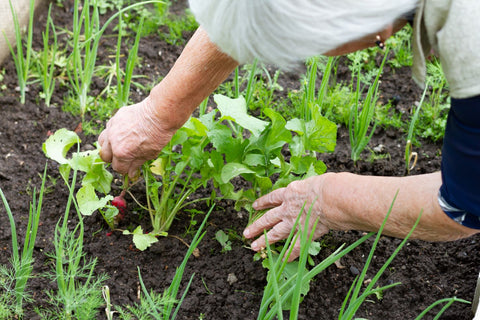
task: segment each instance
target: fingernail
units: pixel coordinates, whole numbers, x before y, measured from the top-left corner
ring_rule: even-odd
[[[252,204],[253,208],[255,208],[257,207],[257,201],[256,201]]]
[[[257,251],[258,249],[258,244],[256,241],[252,243],[251,246],[252,250]]]
[[[243,233],[243,235],[247,238],[249,238],[251,233],[249,229],[245,229]]]

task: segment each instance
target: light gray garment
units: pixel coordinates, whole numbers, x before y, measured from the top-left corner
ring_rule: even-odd
[[[425,59],[431,54],[432,50],[439,56],[444,73],[449,85],[450,93],[453,98],[469,98],[480,94],[480,1],[474,0],[421,0],[415,17],[413,51],[414,55],[413,76],[417,83],[423,86],[426,74]]]

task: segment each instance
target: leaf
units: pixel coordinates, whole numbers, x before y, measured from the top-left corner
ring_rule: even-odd
[[[97,210],[106,206],[108,201],[113,200],[113,196],[109,195],[100,199],[96,196],[95,189],[92,185],[88,184],[80,188],[76,195],[77,200],[79,207],[81,213],[88,216],[93,214],[93,212]]]
[[[286,129],[293,131],[299,135],[294,137],[293,144],[291,147],[292,153],[297,156],[300,156],[307,150],[319,152],[330,152],[334,151],[336,143],[337,128],[336,124],[324,117],[320,115],[307,122],[301,119],[293,119],[288,121],[286,125]]]
[[[119,212],[118,208],[112,205],[108,205],[105,207],[106,209],[103,213],[104,218],[109,226],[113,229],[114,227],[114,220],[116,216],[117,216]]]
[[[72,169],[81,171],[85,172],[89,172],[91,169],[92,165],[95,161],[95,159],[99,159],[103,164],[103,162],[100,158],[99,154],[99,150],[89,150],[91,151],[87,151],[75,153],[72,154],[72,158],[68,161]]]
[[[309,246],[308,250],[308,254],[311,255],[315,256],[318,255],[321,249],[321,243],[317,241],[312,241]]]
[[[215,235],[216,240],[223,246],[225,245],[228,240],[229,239],[227,234],[222,230],[218,230]]]
[[[265,158],[262,154],[256,153],[252,153],[245,155],[245,157],[243,163],[250,166],[265,166]]]
[[[231,120],[238,124],[242,127],[250,131],[254,136],[258,136],[265,129],[268,124],[268,122],[261,120],[247,114],[247,107],[246,102],[244,97],[242,96],[236,99],[232,99],[222,95],[216,94],[214,96],[214,100],[217,104],[218,108],[222,115],[222,120]]]
[[[285,267],[278,280],[278,287],[281,288],[289,279],[298,274],[299,266],[299,261],[294,261],[286,264]],[[302,298],[308,293],[310,289],[310,285],[309,281],[302,281],[300,290]],[[290,308],[292,296],[290,294],[282,304],[283,310],[289,310]],[[272,279],[273,274],[269,271],[266,278],[268,282],[272,281],[276,281],[276,279]],[[263,267],[269,269],[270,263],[266,258],[262,263]],[[272,257],[273,261],[272,265],[274,265],[279,258],[279,254],[274,254]],[[289,288],[285,287],[279,292],[282,297],[287,292]],[[291,285],[295,285],[296,281],[292,281]],[[305,270],[308,271],[308,269]]]
[[[63,128],[58,130],[43,143],[42,149],[46,156],[51,159],[56,161],[61,164],[67,164],[70,162],[65,158],[67,153],[73,145],[82,142],[78,136],[75,132]]]
[[[241,174],[248,173],[254,173],[256,172],[252,170],[246,166],[242,164],[238,163],[228,163],[222,168],[221,179],[223,183],[228,183],[231,179]]]
[[[206,125],[202,123],[199,119],[192,117],[190,117],[188,121],[184,124],[183,128],[189,136],[198,136],[202,137],[206,135],[208,130]]]
[[[109,194],[111,190],[111,186],[113,179],[113,175],[107,170],[103,164],[103,162],[100,158],[96,158],[92,164],[89,171],[87,172],[82,181],[82,185],[89,184],[94,185],[95,190],[104,194]]]
[[[335,148],[336,144],[337,129],[337,125],[326,118],[322,116],[318,116],[316,119],[309,121],[306,125],[306,136],[308,137],[306,145],[306,149],[311,151],[322,152],[333,152]]]
[[[156,175],[163,176],[164,176],[165,172],[165,168],[167,160],[166,158],[160,157],[159,157],[151,163],[150,167],[149,167],[151,172]]]
[[[125,235],[133,235],[133,241],[137,249],[143,251],[152,245],[153,243],[158,242],[157,236],[160,235],[164,236],[167,233],[155,234],[150,233],[148,234],[144,234],[141,226],[138,226],[132,233],[127,230],[124,230],[123,233]]]

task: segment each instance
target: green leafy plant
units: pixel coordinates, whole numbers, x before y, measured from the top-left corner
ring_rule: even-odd
[[[351,150],[351,157],[355,164],[360,159],[360,155],[367,145],[372,137],[376,127],[376,122],[372,128],[369,128],[374,118],[376,105],[378,97],[378,89],[379,81],[388,53],[386,52],[376,77],[373,83],[369,88],[365,98],[360,106],[360,97],[361,93],[360,84],[360,75],[357,76],[357,84],[355,94],[355,99],[350,109],[350,113],[348,125]]]
[[[33,268],[33,253],[40,220],[40,216],[42,209],[43,197],[45,188],[46,174],[46,168],[45,166],[38,201],[36,197],[36,192],[34,189],[32,202],[30,204],[28,219],[23,246],[23,249],[20,254],[16,224],[13,215],[3,192],[0,187],[0,194],[8,216],[10,224],[12,243],[12,256],[11,263],[13,268],[11,273],[7,268],[2,267],[0,271],[0,278],[3,276],[10,278],[12,283],[1,283],[2,291],[0,300],[4,300],[4,312],[11,315],[4,318],[9,318],[14,314],[17,316],[23,316],[23,302],[28,296],[26,293],[26,285],[31,276]]]
[[[215,95],[214,99],[221,114],[219,118],[215,119],[216,112],[212,112],[200,118],[200,122],[215,150],[210,154],[212,166],[202,169],[202,175],[211,175],[221,192],[222,196],[236,201],[236,208],[244,207],[251,213],[251,204],[257,197],[277,188],[286,186],[289,182],[325,172],[326,168],[324,164],[316,159],[314,152],[326,152],[333,151],[336,141],[336,125],[320,115],[316,115],[312,120],[293,119],[287,122],[279,113],[271,109],[264,109],[264,113],[271,121],[260,120],[248,114],[245,99],[241,96],[235,100],[221,95]],[[240,175],[253,186],[247,190],[242,190],[235,192],[231,180]],[[232,134],[230,127],[221,121],[227,120],[238,126],[242,130],[237,134]],[[282,151],[287,146],[291,154],[290,161],[286,161]],[[273,183],[273,177],[278,177]]]
[[[153,230],[145,234],[140,226],[132,232],[124,230],[124,234],[133,234],[133,240],[138,249],[143,250],[157,241],[157,236],[165,236],[178,212],[183,208],[193,203],[210,199],[211,198],[203,198],[187,201],[190,195],[194,193],[199,187],[206,184],[210,177],[205,175],[199,176],[194,174],[200,171],[201,167],[205,165],[208,160],[208,154],[203,152],[207,144],[207,138],[202,132],[195,129],[192,118],[183,128],[179,129],[168,144],[163,149],[158,158],[143,165],[142,169],[143,177],[145,181],[147,202],[146,206],[140,204],[149,214]],[[174,151],[180,145],[182,152]]]
[[[31,66],[31,62],[33,34],[33,26],[35,2],[34,0],[30,0],[29,11],[29,17],[27,33],[27,40],[24,49],[24,44],[22,40],[22,32],[16,11],[12,4],[12,0],[9,0],[9,3],[13,19],[16,42],[16,52],[11,44],[5,34],[4,35],[14,61],[17,74],[21,98],[21,103],[25,105],[25,100],[27,88],[27,83],[29,76],[29,71]]]
[[[98,148],[94,150],[74,153],[67,159],[67,154],[73,146],[81,143],[81,140],[75,132],[64,129],[60,129],[47,139],[42,148],[46,157],[52,159],[60,164],[59,169],[61,175],[67,185],[69,182],[69,177],[71,170],[77,170],[85,173],[81,182],[82,187],[77,191],[76,196],[78,202],[79,210],[83,215],[91,215],[97,210],[100,212],[111,229],[115,229],[115,218],[119,213],[118,208],[109,203],[114,199],[110,194],[113,175],[106,169],[106,165],[100,157]],[[97,193],[105,195],[99,198]]]
[[[54,236],[53,243],[55,247],[55,253],[51,256],[55,262],[54,272],[51,273],[51,278],[55,280],[57,285],[57,290],[48,292],[53,305],[53,309],[39,310],[43,317],[54,315],[56,317],[64,319],[95,319],[97,313],[99,308],[103,303],[102,298],[102,284],[106,279],[105,275],[95,276],[94,271],[96,263],[96,258],[91,260],[86,259],[83,249],[83,241],[84,233],[83,218],[79,210],[79,206],[75,203],[74,194],[74,190],[78,171],[74,168],[71,184],[67,183],[69,190],[69,194],[63,218],[59,220],[56,226]],[[74,205],[77,215],[79,221],[73,230],[70,230],[68,226],[69,220],[69,214],[72,204]],[[76,163],[81,159],[76,158]],[[72,166],[75,168],[79,165]]]
[[[138,58],[138,52],[142,28],[143,28],[144,21],[143,17],[140,22],[133,46],[129,50],[125,68],[124,72],[121,70],[121,66],[120,61],[121,53],[120,49],[121,49],[123,26],[123,20],[120,14],[118,27],[119,31],[118,36],[116,57],[115,64],[116,68],[117,88],[117,94],[116,98],[117,108],[127,105],[129,101],[130,88],[132,80],[133,75],[133,71],[137,62]]]
[[[222,248],[221,252],[223,253],[229,251],[233,250],[232,249],[231,245],[232,245],[231,241],[229,240],[229,236],[223,230],[219,230],[215,233],[215,237],[222,247]]]

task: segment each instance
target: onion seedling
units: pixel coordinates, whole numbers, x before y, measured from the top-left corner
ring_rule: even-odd
[[[135,41],[133,45],[129,51],[126,63],[125,71],[122,71],[120,67],[121,46],[122,40],[123,24],[123,20],[120,14],[119,19],[118,29],[119,29],[117,45],[116,59],[115,66],[116,64],[117,87],[117,108],[123,107],[128,104],[128,100],[130,92],[130,88],[132,80],[133,75],[133,71],[138,59],[138,54],[139,44],[143,28],[144,18],[141,19],[139,25],[135,39]]]
[[[34,0],[30,0],[29,17],[27,35],[27,40],[25,48],[23,47],[22,34],[18,17],[11,0],[9,0],[9,3],[13,19],[16,42],[16,52],[11,44],[5,34],[4,35],[13,58],[17,74],[20,93],[21,95],[21,103],[25,105],[25,99],[27,88],[27,82],[31,65],[30,60],[32,53],[33,26],[35,2]]]
[[[51,97],[52,97],[55,86],[54,72],[55,70],[55,61],[58,50],[57,34],[56,31],[55,26],[51,17],[51,4],[48,11],[48,15],[45,32],[42,33],[43,39],[43,51],[40,56],[38,63],[41,74],[41,81],[43,88],[43,93],[46,105],[50,106]],[[52,34],[53,42],[51,46],[49,45],[50,33],[50,27]]]
[[[109,18],[100,29],[99,7],[96,1],[84,0],[83,8],[80,14],[79,9],[79,0],[75,0],[74,5],[73,30],[73,45],[71,57],[71,69],[68,73],[71,84],[77,96],[82,118],[87,110],[88,98],[88,94],[94,73],[98,49],[101,37],[111,22],[126,11],[135,7],[151,3],[163,3],[163,1],[155,0],[151,0],[139,2],[126,7],[118,11]],[[90,10],[91,5],[94,8]]]
[[[268,243],[266,231],[264,233],[266,240],[266,246],[268,258],[264,263],[269,269],[267,277],[267,284],[265,288],[257,319],[268,320],[276,318],[283,319],[283,310],[290,310],[290,319],[297,319],[302,295],[306,295],[309,290],[309,283],[316,276],[372,236],[375,233],[370,233],[364,236],[346,248],[342,245],[328,257],[310,270],[306,269],[306,264],[310,246],[314,232],[313,231],[307,232],[310,218],[311,218],[311,206],[306,214],[305,223],[300,226],[300,218],[303,214],[299,214],[293,228],[286,241],[281,252],[277,255],[273,254],[272,249]],[[287,261],[293,247],[293,244],[298,241],[300,242],[300,252],[299,261],[288,263]],[[285,273],[288,269],[289,273],[289,277],[285,278]],[[317,221],[314,222],[312,230],[314,231]],[[305,207],[300,211],[304,212]]]
[[[427,85],[424,91],[421,99],[414,113],[410,123],[408,132],[404,158],[405,160],[405,169],[407,176],[415,166],[418,158],[418,154],[416,152],[412,152],[412,142],[415,126],[417,122],[419,116],[419,112],[423,104],[425,98],[428,85]],[[413,164],[411,163],[413,158]]]
[[[12,264],[14,273],[13,278],[15,283],[14,290],[15,301],[14,305],[15,309],[15,314],[20,317],[23,313],[23,301],[26,296],[25,291],[27,282],[33,270],[33,253],[41,214],[46,177],[47,168],[46,165],[43,176],[38,201],[36,198],[36,192],[34,189],[32,202],[30,204],[28,220],[24,242],[24,245],[21,254],[19,254],[18,236],[14,219],[10,208],[2,190],[0,188],[0,196],[6,209],[7,214],[9,218],[11,231],[12,245]]]
[[[375,107],[378,97],[378,90],[379,80],[389,51],[386,51],[383,60],[373,83],[368,90],[367,94],[363,102],[362,107],[360,107],[360,97],[361,93],[360,86],[360,75],[357,75],[357,83],[354,103],[351,107],[350,110],[348,126],[351,149],[351,158],[355,163],[360,159],[360,155],[367,145],[372,137],[376,127],[376,122],[370,130],[370,133],[368,133],[370,126],[374,119],[375,111]]]

